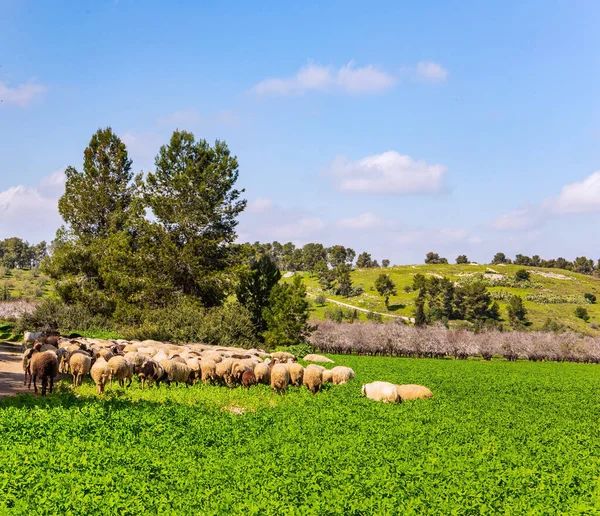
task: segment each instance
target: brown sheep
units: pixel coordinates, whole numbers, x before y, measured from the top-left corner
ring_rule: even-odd
[[[29,389],[33,378],[34,391],[37,393],[37,386],[36,381],[38,377],[41,378],[42,384],[42,396],[46,396],[46,392],[49,382],[49,393],[52,394],[54,379],[58,374],[58,360],[56,354],[52,352],[44,352],[40,351],[41,346],[39,344],[35,346],[34,351],[31,357],[30,368]]]
[[[253,371],[249,369],[245,371],[244,371],[241,377],[241,382],[244,387],[248,388],[253,385],[256,385],[257,381],[256,382],[256,377]]]

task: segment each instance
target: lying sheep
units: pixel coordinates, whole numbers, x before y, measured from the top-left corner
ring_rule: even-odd
[[[301,364],[293,363],[289,363],[287,364],[290,377],[290,383],[299,388],[301,387],[303,382],[304,368]]]
[[[340,385],[346,383],[351,380],[355,377],[355,373],[351,368],[344,366],[335,366],[331,371],[331,376],[332,374],[331,380],[334,385]]]
[[[288,352],[275,352],[273,353],[272,354],[273,358],[284,361],[291,360],[295,361],[297,360],[296,356]]]
[[[303,384],[311,391],[313,395],[317,393],[321,388],[322,384],[322,379],[323,371],[320,367],[311,364],[304,369],[303,380]]]
[[[108,363],[103,357],[99,357],[95,362],[92,367],[90,371],[91,376],[94,381],[96,385],[98,394],[103,394],[106,383],[111,377],[111,371],[108,365]]]
[[[29,366],[30,368],[29,389],[33,378],[34,392],[37,393],[37,386],[36,381],[38,377],[41,379],[42,385],[42,396],[46,396],[46,391],[49,383],[49,393],[52,394],[54,379],[58,374],[58,360],[56,354],[50,351],[41,351],[41,346],[37,343],[32,353]]]
[[[362,395],[370,399],[387,403],[399,403],[403,400],[398,393],[396,385],[388,382],[377,381],[368,384],[364,384],[361,389]]]
[[[309,362],[330,363],[334,363],[334,361],[322,355],[314,354],[308,354],[302,359],[305,361]]]
[[[138,374],[138,378],[141,380],[142,388],[143,389],[147,381],[149,388],[153,381],[158,389],[161,382],[169,380],[167,374],[159,363],[152,359],[148,359],[143,365]]]
[[[404,385],[397,385],[396,388],[398,394],[401,398],[404,401],[416,399],[422,399],[434,397],[432,391],[426,387],[420,385],[410,384],[406,384]]]
[[[258,384],[270,385],[270,372],[269,363],[261,362],[255,366],[254,371],[255,377]]]
[[[90,372],[92,364],[92,359],[86,352],[81,351],[72,355],[69,361],[69,366],[71,373],[73,377],[73,383],[74,387],[80,386],[84,376]]]
[[[133,364],[120,356],[114,356],[107,361],[110,372],[110,382],[112,388],[113,379],[115,378],[119,381],[119,386],[123,388],[125,387],[125,380],[129,380],[127,387],[131,387],[133,372]]]
[[[271,387],[273,392],[284,393],[286,390],[290,380],[290,376],[288,368],[286,364],[275,364],[271,371]]]
[[[194,371],[184,363],[181,363],[177,361],[167,359],[160,362],[161,367],[162,367],[167,375],[167,379],[166,381],[169,386],[172,381],[177,385],[184,382],[187,387],[193,383],[195,376]]]

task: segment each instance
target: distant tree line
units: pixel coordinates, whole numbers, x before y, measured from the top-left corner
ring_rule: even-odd
[[[47,245],[44,240],[38,244],[32,245],[18,237],[11,237],[0,241],[0,265],[9,269],[29,269],[39,267],[41,263],[48,253]]]

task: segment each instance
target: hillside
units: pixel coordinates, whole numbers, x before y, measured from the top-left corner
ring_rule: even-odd
[[[49,278],[43,274],[36,270],[24,269],[9,269],[5,267],[0,267],[0,299],[5,300],[7,291],[9,295],[9,300],[15,300],[36,301],[51,296],[53,290]]]
[[[600,279],[560,269],[530,268],[531,276],[526,288],[517,288],[506,286],[490,286],[489,290],[500,305],[502,318],[506,319],[506,301],[498,298],[515,294],[521,296],[528,311],[527,319],[531,322],[530,329],[540,329],[548,318],[576,331],[592,335],[600,335],[600,303],[586,304],[583,297],[585,293],[595,294],[600,302]],[[479,274],[492,284],[502,283],[524,267],[516,265],[452,265],[419,265],[397,266],[386,269],[357,269],[351,272],[352,281],[355,286],[362,286],[364,293],[358,296],[348,298],[326,294],[328,299],[345,303],[358,308],[393,315],[413,317],[416,292],[405,292],[405,287],[411,286],[415,274],[444,276],[456,282]],[[374,286],[375,279],[383,271],[388,273],[396,285],[397,295],[390,298],[388,311],[385,307],[384,300],[377,293]],[[302,275],[310,295],[324,294],[320,288],[316,278],[307,273],[296,273]],[[587,323],[575,316],[574,311],[579,305],[586,308],[591,317]],[[326,307],[314,306],[313,319],[323,319]],[[361,319],[365,318],[364,314],[360,314]],[[289,277],[282,281],[290,281]]]

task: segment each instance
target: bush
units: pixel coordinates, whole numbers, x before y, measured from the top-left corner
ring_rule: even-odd
[[[403,290],[407,293],[409,293],[413,291],[413,287],[411,285],[407,285],[403,287]]]
[[[290,353],[301,359],[305,357],[306,355],[314,353],[314,347],[308,342],[295,345],[286,347],[281,349]]]
[[[574,312],[576,317],[581,319],[585,321],[586,322],[590,319],[589,315],[586,309],[582,307],[577,307]]]
[[[316,296],[315,300],[314,300],[316,305],[323,306],[326,304],[326,297],[323,295],[321,294]]]
[[[525,269],[519,269],[515,274],[515,278],[520,282],[524,281],[528,281],[530,277],[530,273]]]
[[[590,293],[586,293],[585,292],[584,297],[590,304],[594,304],[595,303],[597,298],[596,297],[594,294]]]
[[[366,318],[371,321],[378,323],[381,323],[383,319],[381,315],[377,313],[373,312],[367,312],[366,314]]]

